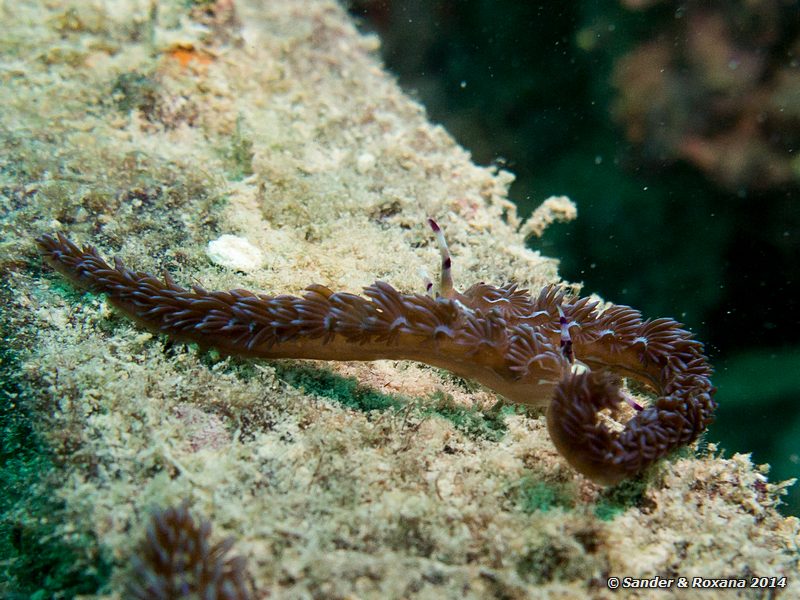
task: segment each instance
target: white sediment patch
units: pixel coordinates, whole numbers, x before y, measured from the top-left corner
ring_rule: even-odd
[[[225,234],[207,244],[206,253],[210,260],[215,264],[247,273],[260,269],[264,264],[265,258],[261,250],[246,239],[235,235]]]

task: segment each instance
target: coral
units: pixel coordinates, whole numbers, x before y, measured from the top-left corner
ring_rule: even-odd
[[[244,558],[228,555],[234,543],[230,538],[211,544],[210,540],[212,528],[207,520],[193,518],[186,503],[177,506],[154,511],[147,529],[145,538],[139,545],[132,558],[133,573],[127,591],[128,597],[140,600],[179,600],[185,598],[215,598],[221,600],[249,600],[253,598]]]
[[[795,22],[799,4],[793,1],[760,0],[755,2],[714,3],[700,2],[673,2],[678,18],[668,17],[650,39],[619,60],[613,78],[619,94],[614,107],[615,118],[624,126],[628,139],[642,149],[645,157],[656,163],[684,160],[691,163],[724,188],[736,191],[743,189],[772,190],[800,182],[800,173],[794,151],[800,132],[800,78],[797,73],[797,57],[800,52],[800,38]],[[629,2],[629,8],[645,8],[641,2]]]

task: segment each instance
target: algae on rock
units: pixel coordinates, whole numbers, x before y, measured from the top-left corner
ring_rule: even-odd
[[[88,555],[114,561],[114,574],[94,592],[120,597],[130,575],[130,555],[152,509],[190,500],[246,558],[258,591],[280,597],[611,597],[604,583],[609,576],[785,576],[797,596],[799,525],[774,510],[782,489],[741,455],[721,459],[709,450],[662,462],[643,482],[605,491],[573,473],[551,445],[541,414],[511,409],[491,413],[494,395],[433,368],[389,361],[361,364],[253,363],[227,360],[153,336],[109,311],[101,298],[76,292],[41,267],[32,240],[38,234],[61,229],[146,272],[170,271],[177,281],[221,289],[238,287],[294,294],[313,281],[352,292],[381,278],[404,290],[421,289],[420,269],[435,270],[439,255],[424,221],[430,215],[442,220],[453,253],[456,283],[516,281],[533,289],[557,280],[557,262],[525,247],[524,238],[556,218],[574,216],[561,199],[524,225],[506,196],[511,174],[479,166],[398,87],[376,59],[377,39],[359,34],[340,5],[327,0],[220,0],[202,3],[137,1],[44,3],[30,0],[2,6],[0,113],[0,257],[5,341],[16,356],[7,373],[27,390],[18,403],[49,447],[60,486],[46,479],[60,507],[50,543],[84,543]],[[241,271],[209,261],[207,244],[231,234],[260,250],[264,259]],[[22,574],[25,548],[19,546],[3,564],[5,593],[38,591]],[[27,532],[44,516],[17,508],[3,516]]]

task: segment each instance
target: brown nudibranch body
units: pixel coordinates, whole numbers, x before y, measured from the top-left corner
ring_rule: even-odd
[[[233,355],[273,359],[287,358],[366,361],[382,359],[416,360],[482,383],[514,403],[546,407],[548,428],[557,449],[575,469],[598,483],[613,484],[638,473],[674,449],[694,441],[713,420],[715,406],[709,368],[700,343],[672,319],[642,320],[640,312],[626,306],[612,306],[601,311],[587,298],[570,298],[555,286],[547,286],[536,297],[512,284],[499,287],[479,283],[462,292],[455,291],[450,274],[450,257],[440,228],[431,220],[442,254],[442,272],[438,294],[403,294],[381,280],[364,289],[364,296],[338,292],[314,283],[300,296],[258,294],[245,290],[209,291],[197,286],[185,290],[166,275],[163,281],[146,273],[131,271],[118,260],[110,267],[90,245],[81,249],[62,235],[40,237],[37,242],[46,261],[76,284],[105,294],[114,306],[149,329]],[[620,377],[632,378],[648,386],[658,396],[648,408],[627,400],[638,411],[619,431],[613,431],[597,417],[601,410],[610,409],[612,416],[626,399],[620,389]]]

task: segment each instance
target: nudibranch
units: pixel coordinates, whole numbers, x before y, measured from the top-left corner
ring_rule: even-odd
[[[381,280],[365,288],[362,297],[312,283],[301,296],[260,294],[242,289],[212,292],[195,285],[190,290],[178,285],[168,274],[162,279],[127,268],[118,258],[109,266],[92,246],[78,247],[62,234],[41,236],[37,241],[46,262],[77,285],[106,295],[112,305],[145,327],[171,337],[242,357],[367,361],[385,359],[418,361],[476,381],[512,402],[532,406],[547,406],[547,427],[557,449],[576,470],[598,483],[610,485],[635,475],[676,448],[693,442],[712,421],[716,406],[709,365],[698,342],[673,319],[643,320],[638,310],[615,304],[602,309],[588,298],[572,298],[555,285],[547,286],[535,297],[513,283],[499,287],[479,283],[460,293],[453,285],[450,256],[440,227],[431,219],[442,259],[438,292],[429,281],[427,294],[404,294]],[[623,377],[641,382],[656,396],[646,408],[626,396],[621,387]],[[626,402],[636,413],[621,427],[610,427],[605,416],[619,417]]]

